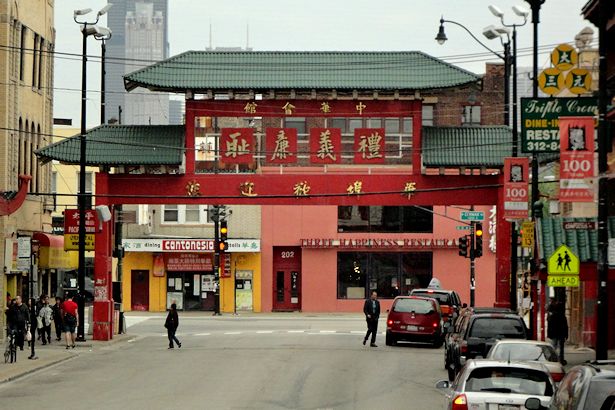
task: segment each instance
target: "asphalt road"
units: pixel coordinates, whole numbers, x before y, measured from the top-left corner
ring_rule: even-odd
[[[0,386],[0,401],[8,408],[27,409],[41,407],[47,409],[375,409],[440,409],[444,407],[443,397],[433,386],[437,380],[445,379],[441,349],[412,345],[386,347],[383,334],[378,335],[378,348],[364,347],[361,342],[366,324],[360,316],[313,316],[299,315],[213,318],[209,316],[181,315],[178,336],[182,342],[182,349],[168,350],[163,316],[129,317],[129,333],[137,337],[133,340],[90,351],[82,347],[77,358]],[[378,330],[385,329],[383,319]]]

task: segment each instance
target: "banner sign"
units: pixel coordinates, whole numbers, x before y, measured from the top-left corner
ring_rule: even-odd
[[[293,128],[266,128],[266,157],[268,163],[280,164],[297,163],[297,129]]]
[[[341,130],[338,128],[310,128],[310,158],[312,163],[326,164],[341,163]]]
[[[559,117],[564,116],[588,116],[597,118],[598,112],[598,104],[596,98],[521,98],[521,151],[527,153],[553,153],[560,152]]]
[[[560,202],[593,202],[593,187],[588,179],[593,178],[595,172],[594,155],[594,117],[560,117],[559,125],[561,138],[560,147]]]
[[[254,130],[251,128],[221,128],[220,143],[220,159],[222,163],[235,164],[249,164],[253,162],[254,140]]]
[[[526,157],[510,157],[504,159],[504,187],[503,191],[504,199],[504,219],[524,219],[528,217],[529,208],[528,206],[529,196],[528,191],[529,169],[529,159]]]
[[[213,271],[213,264],[212,253],[169,253],[163,255],[166,265],[167,271]]]
[[[64,212],[64,250],[79,250],[79,209],[66,209]],[[86,234],[85,243],[85,251],[93,251],[95,243],[95,235],[99,226],[97,212],[92,209],[87,209],[85,212],[85,230]]]

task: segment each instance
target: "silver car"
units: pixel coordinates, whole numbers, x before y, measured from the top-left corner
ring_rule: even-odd
[[[541,363],[527,362],[518,362],[483,359],[472,359],[467,362],[453,382],[442,380],[435,385],[445,392],[447,404],[446,408],[450,410],[470,409],[475,410],[519,410],[524,409],[527,398],[535,398],[540,400],[541,406],[546,407],[550,405],[555,390],[553,381],[547,369]]]
[[[559,361],[559,357],[550,343],[541,341],[514,339],[505,339],[497,342],[490,350],[486,358],[490,359],[499,360],[526,361],[534,361],[542,363],[549,371],[555,383],[559,383],[565,375],[565,370],[563,366]]]

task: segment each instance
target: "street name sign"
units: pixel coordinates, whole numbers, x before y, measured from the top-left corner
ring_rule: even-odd
[[[547,286],[552,287],[579,287],[580,283],[580,279],[578,275],[548,275],[547,280]]]
[[[578,257],[574,254],[570,248],[563,244],[558,248],[555,251],[548,260],[548,275],[578,275],[580,271],[580,262]]]
[[[456,226],[456,229],[459,230],[471,230],[471,226],[469,225],[464,225],[462,226]]]
[[[461,220],[464,221],[483,221],[484,219],[484,212],[482,211],[462,211],[461,214]]]

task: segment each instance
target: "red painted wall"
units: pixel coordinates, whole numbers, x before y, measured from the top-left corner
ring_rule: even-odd
[[[434,237],[455,239],[463,235],[455,228],[459,223],[441,216],[434,217],[434,234],[363,234],[351,233],[338,234],[337,229],[337,206],[262,206],[262,280],[263,284],[262,303],[263,311],[271,311],[273,298],[273,269],[272,246],[300,246],[300,238],[343,238],[347,239],[364,238],[393,238],[402,239]],[[303,248],[302,253],[302,312],[356,312],[362,310],[363,300],[337,299],[337,249],[323,249]],[[456,249],[433,250],[433,274],[442,282],[442,287],[458,290],[464,302],[469,302],[469,260],[459,256]],[[488,220],[483,225],[485,231],[484,246],[484,256],[476,260],[476,306],[492,306],[495,300],[495,254],[488,249],[489,240]],[[435,207],[434,212],[458,219],[461,210],[453,207]],[[382,300],[382,310],[390,308],[391,300]],[[476,207],[476,210],[484,210],[486,218],[489,214],[489,207]]]

